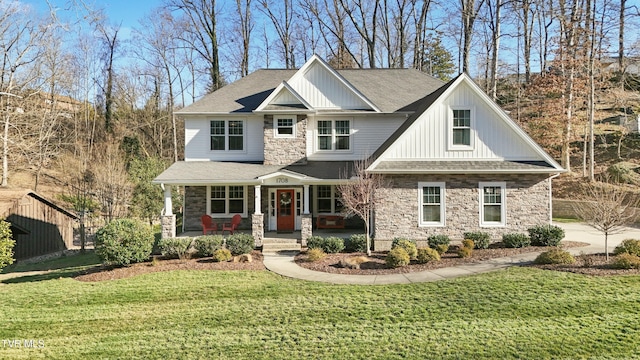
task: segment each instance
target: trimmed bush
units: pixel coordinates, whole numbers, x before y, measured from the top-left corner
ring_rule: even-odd
[[[471,257],[473,251],[473,247],[469,247],[463,246],[459,248],[458,249],[457,254],[462,258],[466,258]]]
[[[399,246],[389,251],[386,257],[386,265],[391,268],[395,268],[405,266],[409,264],[410,260],[409,254],[401,247]]]
[[[307,259],[309,262],[313,262],[318,261],[326,257],[326,254],[322,249],[318,248],[312,248],[314,249],[309,249],[307,252]]]
[[[307,239],[307,245],[308,249],[318,248],[322,249],[323,241],[324,243],[324,238],[320,236],[312,236],[308,238]]]
[[[255,241],[253,236],[248,234],[242,234],[238,233],[230,236],[226,240],[226,247],[231,253],[234,256],[251,253],[255,246]]]
[[[557,226],[553,225],[540,225],[528,229],[529,236],[531,241],[531,245],[536,246],[558,246],[561,240],[565,237],[565,233],[563,229]]]
[[[450,245],[450,238],[446,235],[430,235],[427,240],[429,247],[436,249],[437,245]]]
[[[435,249],[429,248],[420,248],[418,249],[417,250],[417,261],[422,264],[427,263],[431,261],[439,261],[440,259],[440,255]]]
[[[170,257],[176,257],[182,259],[186,258],[190,247],[192,242],[192,238],[168,238],[164,239],[160,239],[158,242],[158,246],[163,256]]]
[[[637,256],[640,256],[640,240],[634,239],[624,239],[614,250],[614,254],[617,254],[616,255],[625,253],[630,254]]]
[[[405,239],[400,239],[393,247],[392,245],[392,249],[395,248],[400,247],[404,249],[407,253],[409,255],[410,259],[415,259],[417,255],[417,249],[415,243]]]
[[[475,244],[473,240],[469,239],[466,239],[462,241],[462,247],[465,248],[473,249],[475,248]]]
[[[324,241],[323,250],[327,253],[338,253],[344,250],[345,246],[344,241],[344,239],[337,237],[328,237],[324,239]]]
[[[12,234],[11,230],[10,223],[4,220],[0,220],[0,271],[6,266],[11,265],[14,261],[14,254],[13,250],[15,242],[12,238]]]
[[[347,252],[367,252],[367,243],[365,234],[354,234],[349,238],[345,240],[345,246]]]
[[[417,246],[417,244],[415,240],[402,237],[397,237],[392,240],[391,248],[394,248],[399,245],[397,244],[402,241],[407,241]]]
[[[112,221],[97,231],[95,238],[95,253],[104,264],[121,266],[148,260],[152,250],[154,241],[154,236],[149,226],[137,220],[131,219],[118,219]]]
[[[619,255],[615,256],[611,265],[614,269],[640,269],[640,257],[629,253],[622,253]]]
[[[464,239],[468,239],[473,241],[475,245],[475,248],[480,249],[486,249],[489,247],[491,240],[490,234],[486,232],[466,232],[464,234],[463,233]]]
[[[541,253],[534,261],[534,263],[539,264],[572,264],[576,261],[573,255],[566,251],[559,248],[555,248],[548,251]]]
[[[435,250],[441,255],[447,252],[449,248],[449,245],[447,244],[438,244],[437,246],[436,244]]]
[[[219,249],[214,252],[212,257],[215,262],[223,262],[230,261],[233,257],[231,253],[228,249],[222,248],[220,249]]]
[[[505,247],[510,248],[520,248],[530,246],[530,241],[529,237],[525,234],[519,233],[509,233],[502,236],[502,241]]]
[[[195,239],[194,246],[196,250],[198,255],[203,257],[212,256],[215,251],[222,248],[224,243],[224,238],[220,235],[205,235],[199,237]]]

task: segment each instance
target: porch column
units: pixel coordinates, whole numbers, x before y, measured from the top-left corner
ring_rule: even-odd
[[[172,210],[172,198],[171,187],[170,185],[166,186],[163,184],[161,184],[162,189],[163,187],[164,193],[164,215],[166,216],[173,215]]]
[[[261,214],[261,185],[255,185],[254,188],[254,196],[255,200],[254,207],[254,214],[258,215]]]
[[[304,194],[303,214],[310,214],[309,207],[309,193],[310,185],[306,184],[304,184],[303,186],[304,192],[303,190]]]

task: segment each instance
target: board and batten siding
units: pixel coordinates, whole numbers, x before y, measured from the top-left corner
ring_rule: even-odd
[[[291,85],[298,93],[303,98],[315,109],[369,109],[370,107],[358,96],[350,89],[341,82],[332,74],[328,70],[321,66],[312,66],[303,76],[296,79]]]
[[[323,161],[362,160],[367,158],[380,147],[385,140],[405,121],[406,117],[402,115],[396,116],[380,117],[350,116],[320,117],[310,118],[307,130],[307,156],[309,160],[316,161]],[[349,152],[343,151],[317,151],[317,120],[336,120],[347,119],[351,121],[351,144],[352,148]]]
[[[243,117],[231,116],[225,117],[217,116],[215,117],[205,117],[189,118],[185,119],[185,161],[264,161],[263,117]],[[245,120],[245,151],[210,151],[210,120]]]
[[[539,159],[540,155],[534,152],[529,144],[523,143],[522,138],[515,133],[503,120],[498,113],[482,100],[467,84],[462,83],[449,96],[440,103],[433,106],[416,120],[412,127],[405,132],[385,154],[384,159],[426,159],[441,160],[491,159],[524,160]],[[450,107],[460,108],[473,107],[475,114],[475,128],[471,127],[475,145],[473,150],[448,150]]]

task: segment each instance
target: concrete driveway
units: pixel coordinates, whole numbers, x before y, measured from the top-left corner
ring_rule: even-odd
[[[605,249],[605,238],[604,234],[593,228],[583,223],[555,223],[553,224],[565,229],[565,236],[564,240],[585,242],[591,244],[587,247],[582,247],[574,249],[574,252],[595,253],[603,253]],[[608,236],[608,247],[610,252],[625,239],[631,238],[636,239],[640,239],[640,228],[632,227],[626,227]]]

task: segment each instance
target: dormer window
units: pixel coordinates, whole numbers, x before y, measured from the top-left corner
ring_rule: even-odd
[[[472,150],[474,146],[473,130],[475,122],[475,110],[471,107],[451,107],[449,114],[449,150]]]
[[[295,131],[295,126],[296,122],[294,117],[274,117],[274,137],[279,138],[293,138],[296,136]]]
[[[318,150],[329,151],[333,150],[338,151],[347,151],[351,149],[351,143],[350,139],[351,135],[351,125],[350,120],[319,120],[317,124],[317,146]]]

